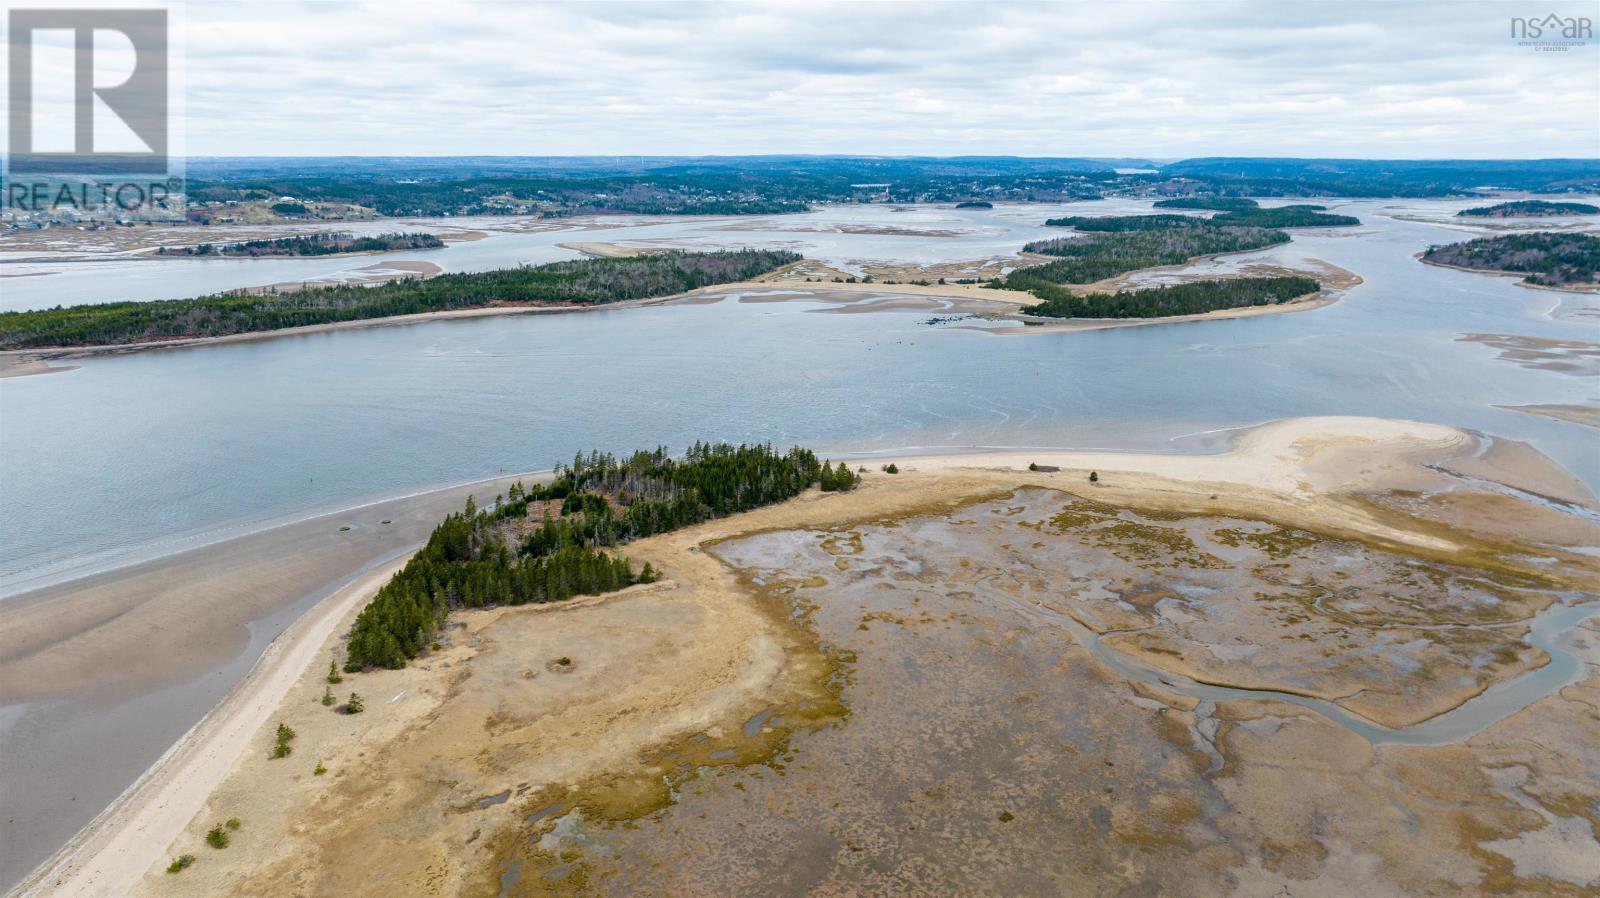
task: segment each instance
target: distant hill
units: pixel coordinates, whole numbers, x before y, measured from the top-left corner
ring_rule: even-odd
[[[1480,160],[1376,160],[1218,157],[1187,159],[1160,167],[1162,176],[1205,179],[1214,182],[1247,182],[1256,185],[1255,195],[1420,196],[1465,195],[1493,188],[1546,192],[1593,191],[1600,187],[1600,159]]]
[[[999,156],[915,157],[831,155],[772,155],[764,156],[592,156],[334,157],[195,157],[187,160],[188,177],[204,180],[234,180],[267,177],[333,177],[350,178],[383,177],[437,180],[465,178],[524,177],[596,178],[650,174],[688,174],[718,172],[839,174],[867,181],[875,178],[953,175],[981,176],[1075,172],[1108,172],[1128,168],[1158,169],[1157,164],[1145,159],[1093,159],[1073,157],[1021,157]]]
[[[694,157],[293,157],[197,158],[187,161],[190,209],[208,213],[287,196],[319,208],[358,207],[385,216],[500,214],[559,216],[600,213],[724,215],[798,213],[818,203],[954,203],[981,197],[993,201],[1052,203],[1092,200],[1108,196],[1182,196],[1182,207],[1242,211],[1238,197],[1397,196],[1474,196],[1497,188],[1542,193],[1600,192],[1600,160],[1384,160],[1205,158],[1162,164],[1139,158],[966,156],[922,157],[773,155]]]

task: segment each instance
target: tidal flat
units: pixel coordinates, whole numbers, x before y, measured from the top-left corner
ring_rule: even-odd
[[[172,812],[175,837],[156,861],[96,860],[81,869],[139,881],[140,896],[469,894],[474,895],[1280,895],[1585,895],[1599,878],[1600,621],[1592,503],[1543,499],[1509,486],[1537,460],[1453,428],[1366,419],[1307,419],[1250,430],[1223,456],[1087,453],[1000,454],[905,458],[848,494],[819,494],[629,544],[627,554],[662,571],[664,581],[567,603],[454,613],[435,650],[408,668],[346,677],[368,700],[365,714],[339,715],[321,704],[323,666],[312,663],[232,765],[174,770],[175,783],[216,776],[218,785],[194,812]],[[229,850],[174,878],[160,872],[167,856],[196,850],[209,824],[234,815],[250,822]],[[300,733],[293,759],[269,759],[274,723]],[[338,652],[337,627],[320,654]]]
[[[1428,894],[1499,863],[1511,893],[1558,894],[1593,882],[1595,782],[1530,741],[1597,733],[1592,686],[1558,696],[1523,696],[1531,706],[1510,726],[1481,715],[1466,742],[1423,747],[1400,745],[1411,728],[1551,660],[1523,638],[1535,613],[1580,598],[1579,594],[1506,573],[1428,561],[1259,521],[1134,511],[1046,489],[1027,488],[940,514],[885,519],[846,530],[782,530],[726,541],[713,550],[754,588],[780,597],[813,625],[824,646],[851,661],[842,696],[849,720],[797,734],[768,765],[716,768],[681,788],[672,807],[622,827],[559,817],[542,826],[522,867],[531,894],[1062,894],[1347,894],[1364,884],[1388,883],[1392,894]],[[1351,713],[1341,721],[1290,700],[1313,695]],[[1219,700],[1204,684],[1232,686],[1231,700]],[[1595,656],[1593,630],[1578,639]],[[1593,749],[1564,745],[1580,759]]]

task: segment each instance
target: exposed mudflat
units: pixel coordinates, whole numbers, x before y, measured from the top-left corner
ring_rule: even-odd
[[[578,812],[535,827],[514,894],[811,895],[1275,894],[1440,893],[1480,881],[1486,860],[1545,872],[1511,889],[1553,894],[1591,879],[1595,783],[1573,767],[1594,749],[1573,742],[1565,760],[1524,741],[1526,728],[1493,727],[1471,745],[1436,749],[1459,777],[1442,781],[1426,760],[1435,749],[1374,746],[1362,733],[1271,695],[1220,703],[1125,677],[1096,658],[1086,636],[1148,668],[1257,689],[1324,695],[1356,713],[1403,729],[1548,659],[1522,642],[1519,621],[1552,602],[1580,598],[1258,522],[1131,512],[1046,489],[1025,489],[944,513],[884,520],[845,530],[776,530],[726,542],[714,549],[757,590],[782,597],[814,626],[824,645],[852,660],[843,694],[849,721],[794,735],[783,756],[766,765],[718,768],[683,786],[673,807],[625,826],[597,825]],[[1580,687],[1524,712],[1522,720],[1561,717],[1553,738],[1600,731]],[[1523,787],[1564,796],[1546,807]]]
[[[1475,342],[1499,351],[1497,358],[1531,369],[1551,371],[1582,377],[1600,376],[1600,344],[1579,340],[1566,340],[1503,334],[1469,333],[1457,337],[1460,341]]]
[[[1588,895],[1600,884],[1600,634],[1594,513],[1509,485],[1548,479],[1543,457],[1438,425],[1332,418],[1282,422],[1241,434],[1231,452],[1210,456],[1040,452],[1035,473],[1020,454],[899,459],[900,475],[874,472],[851,494],[820,494],[630,544],[626,554],[665,573],[660,583],[562,604],[455,614],[438,647],[407,669],[350,675],[334,692],[360,691],[368,710],[354,717],[322,704],[324,666],[311,665],[169,850],[200,861],[174,877],[150,860],[136,894],[148,896],[641,895],[1191,895],[1195,896]],[[232,816],[244,821],[226,852],[204,847],[205,829]],[[299,732],[291,758],[267,758],[280,719]]]

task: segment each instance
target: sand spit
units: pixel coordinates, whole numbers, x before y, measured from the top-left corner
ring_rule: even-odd
[[[1544,416],[1600,429],[1600,407],[1580,404],[1532,404],[1530,405],[1504,406],[1499,407]]]
[[[52,365],[42,360],[25,356],[9,355],[0,355],[0,378],[18,377],[41,374],[60,373],[76,370],[82,366],[70,365]]]
[[[1146,288],[1159,285],[1234,277],[1265,277],[1298,276],[1313,277],[1322,283],[1325,291],[1341,293],[1363,283],[1363,279],[1353,272],[1320,259],[1306,259],[1303,267],[1285,266],[1270,262],[1254,261],[1243,262],[1225,273],[1196,268],[1200,263],[1263,252],[1263,250],[1247,250],[1197,257],[1175,265],[1137,270],[1084,285],[1069,285],[1069,289],[1080,295]]]
[[[289,281],[248,289],[244,292],[257,294],[270,293],[290,293],[303,289],[331,286],[364,286],[399,280],[432,277],[441,273],[444,269],[436,263],[425,261],[400,260],[375,263],[355,270],[355,277],[339,277],[300,281]]]
[[[592,258],[608,258],[633,257],[648,254],[654,252],[666,252],[666,249],[654,249],[626,246],[612,243],[596,242],[565,242],[557,244],[561,248],[573,250]]]
[[[316,702],[342,627],[285,637],[283,652],[315,659],[247,741],[203,723],[189,740],[244,750],[170,760],[106,819],[146,819],[141,852],[109,852],[125,825],[91,830],[27,894],[93,895],[692,893],[1028,893],[1047,884],[1189,881],[1191,894],[1268,894],[1292,881],[1318,884],[1305,894],[1340,894],[1339,858],[1354,858],[1364,882],[1524,883],[1518,870],[1553,870],[1559,882],[1583,875],[1580,785],[1506,732],[1541,733],[1571,753],[1593,744],[1594,679],[1582,680],[1459,746],[1378,749],[1305,707],[1265,701],[1196,701],[1123,678],[1089,656],[1056,619],[1026,611],[1028,558],[1043,551],[1124,567],[1130,582],[1058,561],[1046,569],[1079,578],[1082,599],[1059,609],[1106,633],[1159,623],[1166,640],[1122,639],[1115,650],[1183,676],[1277,675],[1267,658],[1372,719],[1398,724],[1481,693],[1490,682],[1542,664],[1538,651],[1518,648],[1518,620],[1595,578],[1597,560],[1569,549],[1592,537],[1592,523],[1509,494],[1478,491],[1440,466],[1473,456],[1489,477],[1527,459],[1485,451],[1487,440],[1449,427],[1354,417],[1283,421],[1239,433],[1230,452],[1208,456],[1033,451],[898,459],[901,475],[871,473],[855,493],[817,495],[630,545],[626,553],[667,573],[662,584],[565,604],[458,614],[438,651],[405,670],[353,675],[336,689],[367,696],[367,714],[340,716]],[[1339,569],[1349,551],[1386,559],[1345,569],[1360,577],[1413,565],[1482,595],[1483,619],[1437,643],[1389,631],[1352,597],[1335,609],[1234,601],[1245,642],[1218,641],[1203,593],[1158,595],[1164,578],[1225,578],[1223,568],[1173,541],[1187,527],[1200,553],[1301,591],[1300,564]],[[1471,671],[1472,684],[1416,679],[1412,701],[1361,693],[1363,639],[1395,668]],[[1270,639],[1272,615],[1292,627],[1342,627],[1352,650],[1326,678],[1301,642]],[[1476,772],[1489,763],[1521,763],[1531,771],[1519,793],[1539,806],[1501,811],[1508,793]],[[917,745],[988,760],[923,783]],[[871,760],[852,733],[901,741],[908,768]],[[968,529],[970,563],[910,540]],[[232,815],[246,822],[225,853],[199,843],[205,828]],[[1425,799],[1451,803],[1410,838],[1391,831]],[[1442,626],[1441,609],[1383,607],[1415,633]],[[267,760],[271,731],[281,719],[300,732],[290,759]],[[893,796],[930,804],[907,819],[932,824],[879,839],[908,808]],[[220,782],[198,813],[173,790]],[[169,856],[189,851],[201,861],[177,877],[160,872]],[[1402,604],[1431,594],[1426,579],[1391,587]],[[930,652],[952,659],[970,689],[946,682]],[[992,527],[1045,519],[985,549]],[[1114,540],[1085,557],[1060,539]],[[242,687],[228,704],[256,708],[264,694]],[[971,851],[941,847],[947,818]],[[1036,860],[1068,845],[1073,869]],[[746,855],[760,845],[789,846],[761,863]],[[816,805],[783,789],[791,782],[811,789]],[[319,621],[356,606],[322,603]],[[1077,739],[1077,748],[1044,749],[1045,740]],[[574,662],[565,674],[545,664],[564,655]],[[811,840],[787,827],[810,818]],[[860,779],[831,764],[859,761]],[[1074,737],[1051,728],[1075,719]]]
[[[1363,282],[1357,274],[1319,260],[1312,260],[1306,269],[1264,264],[1248,265],[1232,276],[1309,275],[1324,282],[1324,290],[1283,304],[1219,310],[1201,314],[1135,319],[1063,319],[1028,316],[1025,310],[1039,300],[1027,292],[998,289],[976,284],[849,283],[806,279],[802,262],[796,268],[760,279],[765,286],[795,291],[792,296],[764,300],[746,299],[742,301],[772,301],[784,298],[841,303],[840,307],[818,311],[847,314],[887,311],[922,311],[1007,319],[1024,322],[1026,327],[967,325],[961,327],[1008,335],[1086,331],[1241,318],[1315,310],[1334,304],[1349,289]],[[1146,269],[1091,284],[1070,286],[1075,293],[1111,292],[1152,286],[1138,281],[1140,275],[1180,273],[1195,260],[1180,265]],[[1192,277],[1180,276],[1177,281],[1215,278],[1211,273],[1196,273]],[[875,297],[868,301],[859,301],[866,292]]]

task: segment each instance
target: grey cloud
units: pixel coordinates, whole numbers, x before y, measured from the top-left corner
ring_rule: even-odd
[[[191,4],[186,14],[187,146],[195,154],[708,154],[819,152],[902,154],[1504,156],[1600,155],[1600,43],[1563,53],[1537,53],[1509,40],[1509,19],[1533,8],[1517,3],[937,3],[765,4],[735,3],[431,4],[418,2]],[[1549,9],[1597,18],[1593,3],[1555,2]]]

